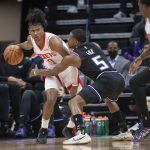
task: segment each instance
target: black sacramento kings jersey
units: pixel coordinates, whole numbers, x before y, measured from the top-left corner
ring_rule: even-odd
[[[80,57],[81,61],[81,65],[79,69],[83,74],[87,76],[93,80],[97,80],[95,79],[102,73],[106,71],[115,71],[115,70],[108,61],[106,57],[105,56],[105,55],[102,50],[93,43],[87,43],[83,45],[82,45],[75,49],[74,48],[74,53]]]

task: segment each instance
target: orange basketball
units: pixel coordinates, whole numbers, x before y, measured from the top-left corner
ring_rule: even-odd
[[[3,53],[4,59],[8,64],[12,65],[16,65],[20,63],[23,59],[24,57],[24,53],[23,52],[18,45],[10,45],[6,47]]]

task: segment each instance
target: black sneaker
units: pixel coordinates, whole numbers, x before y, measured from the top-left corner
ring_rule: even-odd
[[[48,129],[44,128],[41,128],[39,131],[37,138],[37,141],[35,141],[39,144],[46,144],[47,142]]]
[[[70,128],[66,126],[65,126],[62,131],[62,135],[63,133],[64,137],[69,138],[71,138],[75,136],[75,129],[74,128]]]

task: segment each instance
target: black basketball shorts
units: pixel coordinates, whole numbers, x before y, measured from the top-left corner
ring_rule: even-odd
[[[79,95],[85,100],[87,104],[90,103],[96,103],[101,102],[104,98],[108,98],[112,101],[116,101],[117,100],[119,95],[125,88],[125,83],[124,79],[121,74],[120,74],[117,72],[103,72],[96,81],[90,85],[85,86],[78,94]]]

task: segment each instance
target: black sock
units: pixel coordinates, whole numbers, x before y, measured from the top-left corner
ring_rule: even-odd
[[[121,132],[126,132],[128,130],[125,122],[123,119],[122,115],[120,111],[116,111],[118,112],[112,113],[113,120],[114,118],[118,123],[118,127],[119,127]]]
[[[84,128],[82,116],[81,114],[78,114],[73,116],[73,120],[76,126],[77,131],[80,130],[82,134],[84,130]]]

